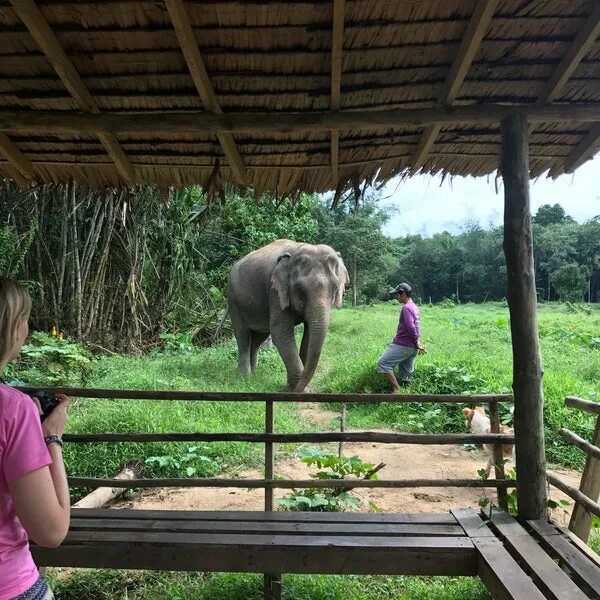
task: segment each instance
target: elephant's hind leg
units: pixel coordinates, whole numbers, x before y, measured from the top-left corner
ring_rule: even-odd
[[[237,329],[234,331],[238,347],[238,372],[243,376],[249,376],[251,373],[250,356],[251,358],[252,332],[248,329]]]
[[[252,331],[251,334],[250,362],[250,368],[252,373],[256,371],[258,356],[258,352],[260,345],[270,336],[269,332],[260,332]]]

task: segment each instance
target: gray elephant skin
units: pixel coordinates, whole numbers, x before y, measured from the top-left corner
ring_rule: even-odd
[[[289,240],[278,240],[250,253],[235,263],[231,270],[228,283],[228,304],[238,348],[238,371],[246,377],[256,368],[259,345],[270,335],[287,369],[287,391],[303,392],[314,375],[328,329],[332,306],[341,307],[345,287],[349,282],[348,273],[340,255],[331,246],[302,243]],[[294,334],[295,326],[304,323],[304,331],[299,351],[296,343]]]

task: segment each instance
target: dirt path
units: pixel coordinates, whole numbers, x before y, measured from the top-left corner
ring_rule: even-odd
[[[404,479],[477,478],[477,470],[486,465],[487,457],[483,451],[469,451],[458,446],[364,443],[346,444],[344,451],[346,455],[358,455],[364,461],[376,464],[384,462],[387,466],[379,472],[379,479]],[[114,507],[147,509],[244,510],[261,510],[263,506],[263,490],[190,488],[164,488],[147,490],[128,500],[117,503]],[[483,495],[482,489],[455,488],[382,489],[361,489],[354,492],[365,502],[362,510],[368,510],[368,503],[372,501],[384,512],[442,512],[454,507],[477,506]],[[281,457],[276,460],[276,474],[286,479],[309,479],[309,468],[296,457]],[[336,420],[339,414],[314,406],[299,408],[300,415],[310,423],[326,425]],[[578,487],[581,473],[554,466],[553,471],[561,475],[562,480]],[[235,477],[251,479],[262,478],[262,472],[255,469],[239,472]],[[565,511],[562,507],[553,511],[553,518],[558,522],[567,523],[569,510]],[[563,493],[551,488],[551,498],[555,500],[568,499]],[[286,495],[288,490],[276,490],[277,497]],[[495,500],[495,491],[488,488],[487,495]],[[337,444],[330,444],[330,452],[337,452]]]

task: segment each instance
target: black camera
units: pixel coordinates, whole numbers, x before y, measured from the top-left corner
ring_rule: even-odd
[[[41,405],[42,414],[40,415],[42,423],[46,419],[53,410],[60,402],[56,397],[51,394],[47,392],[42,390],[38,390],[30,394],[31,397],[37,399]]]

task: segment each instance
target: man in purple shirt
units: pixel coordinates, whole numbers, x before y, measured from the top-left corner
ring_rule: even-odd
[[[409,384],[414,368],[414,361],[416,354],[425,352],[425,347],[419,342],[420,328],[420,314],[418,308],[412,299],[412,287],[406,283],[400,283],[391,292],[402,305],[396,335],[384,353],[378,360],[377,371],[384,374],[390,385],[392,392],[398,391],[401,385],[405,386]],[[399,379],[397,379],[393,369],[398,366]]]

